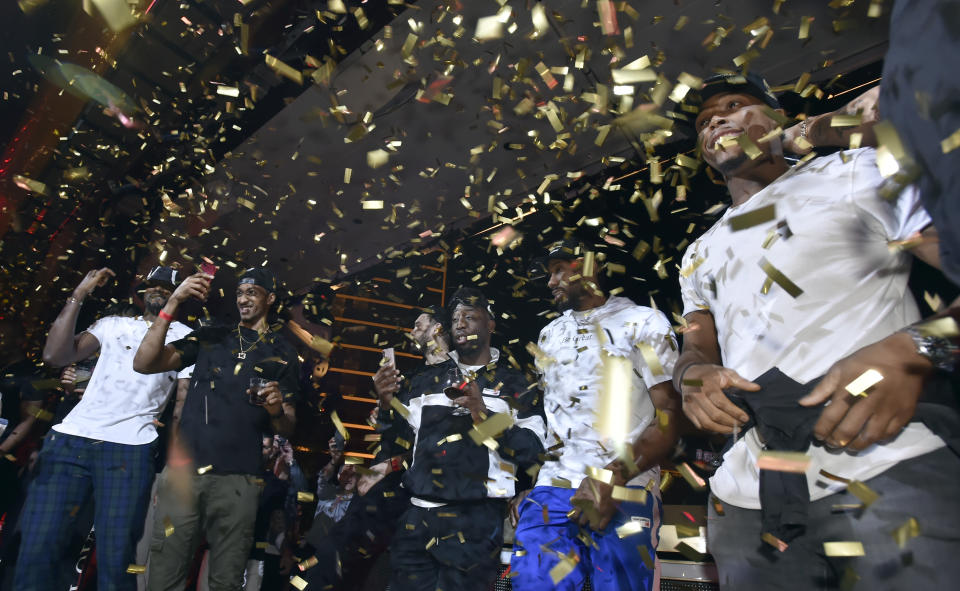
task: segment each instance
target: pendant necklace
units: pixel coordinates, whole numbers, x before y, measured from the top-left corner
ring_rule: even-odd
[[[244,348],[244,340],[240,331],[240,325],[238,324],[237,328],[237,332],[238,336],[240,349],[237,354],[237,359],[244,360],[248,352],[252,350],[259,342],[262,338],[264,333],[260,333],[258,339],[251,344],[245,351]]]

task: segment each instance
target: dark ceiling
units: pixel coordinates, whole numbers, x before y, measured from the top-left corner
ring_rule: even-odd
[[[684,1],[632,2],[530,1],[312,2],[300,0],[142,1],[138,23],[119,32],[110,30],[99,13],[85,14],[78,3],[26,1],[1,7],[10,70],[2,73],[4,114],[0,123],[7,144],[0,162],[0,293],[41,323],[51,319],[46,302],[55,301],[90,265],[111,264],[122,274],[115,297],[123,298],[136,273],[158,259],[191,267],[200,255],[237,268],[268,262],[294,290],[318,279],[337,280],[414,249],[453,248],[460,237],[536,211],[547,216],[559,204],[612,189],[608,180],[626,175],[627,204],[659,206],[661,218],[678,209],[676,184],[695,189],[696,163],[672,158],[680,151],[695,159],[685,121],[689,113],[661,94],[684,80],[743,63],[766,74],[772,86],[812,83],[830,97],[864,81],[842,76],[881,59],[886,47],[887,8],[875,19],[867,2]],[[88,68],[126,93],[139,108],[123,116],[59,90],[30,65],[29,56],[37,53]],[[616,85],[611,72],[647,55],[657,80]],[[615,199],[601,206],[590,223],[607,232],[618,211]],[[652,183],[647,161],[662,161],[663,184]],[[606,5],[616,8],[613,21],[597,12]],[[15,180],[15,174],[45,184],[43,188]],[[680,243],[684,237],[664,235],[663,242]],[[283,63],[271,67],[265,53]]]

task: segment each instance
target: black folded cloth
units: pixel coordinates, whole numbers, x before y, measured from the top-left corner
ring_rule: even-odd
[[[812,430],[822,410],[823,406],[803,407],[797,402],[811,391],[822,378],[801,384],[788,377],[777,368],[773,368],[752,381],[760,386],[760,390],[753,392],[735,389],[726,392],[731,401],[748,413],[752,419],[744,426],[741,435],[754,425],[767,450],[778,451],[806,452],[812,441]],[[806,475],[802,473],[761,470],[759,488],[761,506],[762,532],[771,534],[787,544],[803,534],[806,528],[808,507],[810,500]]]

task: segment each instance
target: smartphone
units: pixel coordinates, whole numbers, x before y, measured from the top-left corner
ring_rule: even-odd
[[[210,259],[206,257],[202,257],[203,261],[200,266],[200,271],[211,276],[215,275],[218,268],[216,266]]]
[[[387,364],[392,365],[396,367],[395,357],[395,353],[394,348],[390,347],[392,348],[387,348],[383,349],[383,355],[387,362]]]

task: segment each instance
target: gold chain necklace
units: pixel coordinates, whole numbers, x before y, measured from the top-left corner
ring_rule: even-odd
[[[259,342],[262,338],[265,333],[260,333],[258,339],[251,344],[245,351],[244,348],[244,340],[241,333],[239,323],[237,327],[237,331],[239,342],[240,350],[237,354],[237,359],[243,360],[246,358],[246,354],[254,348]]]

